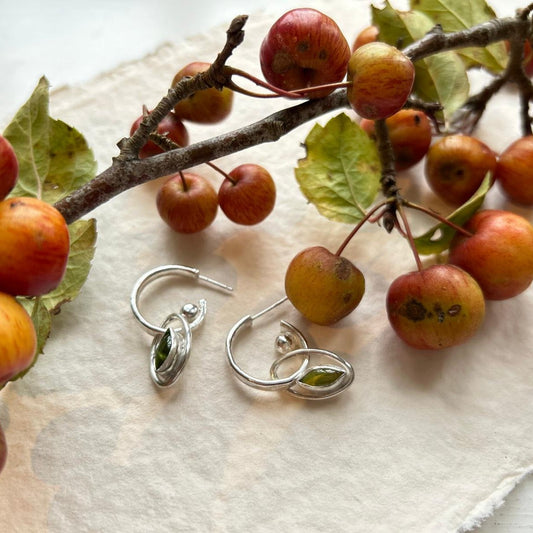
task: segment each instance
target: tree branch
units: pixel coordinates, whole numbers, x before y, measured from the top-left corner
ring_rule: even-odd
[[[234,19],[228,31],[225,46],[207,71],[190,78],[186,78],[172,88],[151,113],[144,118],[136,132],[129,138],[122,139],[118,144],[121,151],[110,166],[89,183],[54,205],[69,223],[73,222],[125,190],[156,178],[181,171],[266,142],[274,142],[297,127],[330,111],[349,106],[345,90],[339,90],[322,99],[311,100],[285,109],[247,126],[192,145],[145,159],[138,159],[138,152],[157,127],[158,123],[166,116],[178,101],[199,90],[214,87],[220,89],[231,84],[232,69],[224,64],[235,49],[242,41],[244,36],[243,27],[248,17],[242,16]],[[420,40],[402,50],[413,62],[434,54],[465,47],[483,47],[500,40],[523,41],[531,34],[530,7],[519,13],[517,17],[496,19],[459,32],[446,33],[438,26]],[[528,79],[528,87],[521,87],[523,109],[531,97],[531,84]],[[393,185],[387,177],[383,183],[385,189]],[[523,122],[529,121],[529,114],[523,111]],[[526,83],[519,76],[517,81]]]
[[[276,141],[297,127],[330,111],[349,106],[345,91],[337,91],[322,99],[310,100],[300,104],[277,112],[263,119],[244,127],[189,146],[144,159],[116,158],[111,166],[100,174],[90,182],[67,197],[57,202],[55,206],[62,214],[68,225],[125,190],[154,179],[167,175],[264,143]]]

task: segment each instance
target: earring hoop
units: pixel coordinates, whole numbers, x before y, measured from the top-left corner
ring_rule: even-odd
[[[309,347],[307,341],[301,332],[291,324],[285,321],[280,322],[281,330],[275,341],[275,347],[279,356],[272,364],[270,370],[270,379],[257,378],[242,369],[236,361],[233,351],[233,345],[242,328],[252,326],[254,321],[281,304],[287,300],[286,296],[254,315],[243,316],[230,330],[226,339],[226,355],[230,366],[239,380],[252,388],[263,390],[284,390],[299,398],[316,400],[330,398],[342,392],[353,382],[354,376],[353,368],[350,363],[336,353],[326,350]],[[284,377],[279,377],[284,365],[292,359],[296,359],[301,361],[297,370]],[[327,360],[327,364],[323,363],[315,365],[310,365],[314,359]]]
[[[175,383],[181,374],[189,358],[192,344],[192,332],[204,321],[207,311],[207,303],[205,299],[200,299],[197,304],[191,303],[184,304],[179,311],[170,313],[160,326],[154,325],[145,318],[140,311],[139,306],[140,298],[143,291],[149,284],[163,277],[173,275],[187,275],[210,284],[227,291],[233,291],[232,287],[208,277],[201,275],[198,269],[181,265],[164,265],[152,269],[143,274],[135,283],[130,296],[130,306],[133,314],[144,330],[154,337],[150,351],[150,375],[155,384],[164,388]]]

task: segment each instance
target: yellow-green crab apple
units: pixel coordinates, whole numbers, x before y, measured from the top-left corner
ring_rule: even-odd
[[[359,304],[364,294],[365,288],[365,280],[361,271],[345,258],[331,253],[327,248],[320,246],[314,246],[305,249],[297,254],[290,263],[286,272],[285,281],[285,288],[287,296],[296,309],[305,317],[312,322],[321,325],[332,325],[351,313]]]
[[[414,83],[415,75],[414,65],[409,58],[398,49],[385,43],[377,41],[368,43],[356,49],[352,54],[348,62],[347,81],[352,83],[347,89],[348,99],[352,107],[360,117],[375,120],[384,119],[398,112],[405,104],[411,92]]]
[[[174,112],[179,119],[202,124],[214,124],[220,122],[230,115],[233,105],[233,91],[226,87],[220,90],[214,87],[198,91],[177,103],[174,108]],[[172,81],[172,87],[175,87],[184,77],[192,77],[207,70],[211,66],[210,63],[195,61],[186,65],[176,73]]]

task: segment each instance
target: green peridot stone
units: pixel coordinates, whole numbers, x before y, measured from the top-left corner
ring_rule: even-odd
[[[333,384],[345,374],[343,370],[327,367],[319,367],[311,370],[302,377],[300,381],[305,384],[310,386],[323,387],[329,386]]]
[[[169,329],[167,329],[161,338],[155,350],[155,368],[158,369],[164,362],[168,356],[172,347],[172,337]]]

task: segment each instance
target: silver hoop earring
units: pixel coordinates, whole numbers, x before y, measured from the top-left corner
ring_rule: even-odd
[[[145,319],[139,309],[139,302],[142,291],[147,285],[156,280],[169,275],[188,275],[227,291],[233,291],[231,287],[200,274],[198,269],[180,265],[164,265],[155,268],[142,275],[136,282],[132,290],[130,301],[131,310],[143,329],[154,337],[150,352],[150,375],[155,384],[161,387],[167,387],[175,383],[182,372],[189,358],[192,342],[192,331],[202,323],[206,315],[207,309],[207,303],[205,299],[200,299],[198,304],[190,303],[184,304],[179,311],[170,313],[160,326],[154,325]]]
[[[284,390],[299,398],[319,400],[332,397],[342,392],[353,382],[354,376],[353,368],[349,362],[334,352],[315,348],[310,348],[303,334],[291,324],[285,321],[280,322],[281,330],[275,341],[275,348],[279,356],[272,364],[270,370],[270,379],[262,379],[251,376],[238,365],[233,354],[233,345],[242,327],[251,327],[254,321],[287,300],[286,296],[258,313],[245,316],[234,325],[229,332],[226,339],[226,353],[228,361],[237,378],[250,387],[261,390]],[[284,377],[280,377],[284,366],[292,359],[301,360],[299,369]],[[312,361],[316,359],[329,362],[316,365],[312,365]]]

